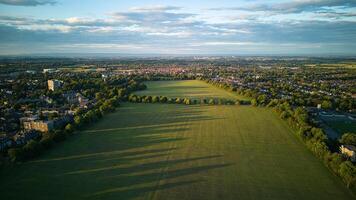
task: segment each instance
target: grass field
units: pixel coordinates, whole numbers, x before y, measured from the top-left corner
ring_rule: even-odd
[[[293,134],[286,125],[270,109],[247,106],[214,106],[159,104],[134,104],[126,103],[116,112],[105,116],[102,120],[55,147],[36,160],[1,170],[0,189],[1,199],[11,200],[18,199],[150,199],[267,199],[356,199],[334,174],[333,176],[306,148]]]
[[[241,96],[236,93],[232,93],[208,84],[203,81],[195,80],[188,80],[184,81],[151,81],[145,82],[148,88],[147,90],[136,92],[136,94],[141,95],[161,96],[187,98],[199,99],[202,98],[219,98],[234,99],[247,100],[248,98]]]

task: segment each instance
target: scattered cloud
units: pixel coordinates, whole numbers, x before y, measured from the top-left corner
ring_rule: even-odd
[[[209,53],[218,52],[225,53],[262,51],[262,49],[277,52],[292,51],[299,52],[325,48],[334,51],[351,51],[356,45],[356,24],[355,1],[333,0],[301,0],[278,3],[259,3],[262,1],[253,1],[242,7],[224,8],[217,8],[201,11],[189,11],[182,7],[156,5],[158,6],[135,7],[122,11],[112,12],[101,17],[77,16],[58,18],[31,17],[22,15],[0,16],[0,44],[6,46],[19,46],[24,45],[37,46],[38,50],[47,48],[51,50],[70,51],[78,51],[82,49],[93,51],[97,50],[102,52],[119,51],[145,52],[150,51],[158,52],[166,50],[170,53],[179,52],[190,52],[197,51],[201,53]]]
[[[251,3],[245,6],[241,7],[225,7],[211,8],[210,10],[220,11],[229,10],[233,10],[256,11],[270,12],[285,13],[297,13],[309,11],[323,10],[327,7],[356,7],[356,0],[293,0],[291,1],[276,3],[272,3],[268,4],[257,2]]]
[[[181,7],[171,6],[155,5],[153,6],[138,7],[134,7],[130,8],[131,11],[136,12],[160,12],[173,11],[182,9]]]
[[[49,5],[53,5],[57,3],[55,0],[0,0],[0,4],[10,5],[17,6],[32,6]]]

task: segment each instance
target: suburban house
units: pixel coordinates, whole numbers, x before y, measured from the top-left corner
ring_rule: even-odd
[[[78,102],[77,94],[74,92],[66,92],[68,93],[64,93],[63,95],[65,99],[66,99],[69,104],[77,104]]]
[[[33,139],[36,139],[40,137],[40,135],[37,131],[31,130],[29,131],[22,131],[18,133],[13,137],[15,145],[17,146],[21,146],[26,144],[29,141]]]
[[[82,108],[87,108],[88,106],[89,100],[82,95],[83,94],[72,92],[67,93],[63,94],[63,95],[69,104],[76,104],[74,105],[80,104],[78,105]]]
[[[352,145],[341,145],[340,149],[341,153],[347,156],[351,159],[352,162],[356,162],[356,147]]]

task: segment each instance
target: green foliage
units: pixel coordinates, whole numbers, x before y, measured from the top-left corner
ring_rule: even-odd
[[[356,134],[354,133],[346,133],[345,134],[344,133],[339,141],[341,144],[355,145],[356,147]]]
[[[321,105],[322,108],[325,109],[331,109],[332,107],[332,102],[328,100],[324,100]]]
[[[74,117],[74,120],[75,126],[80,128],[82,126],[83,120],[81,116],[79,115],[78,115]]]
[[[336,153],[327,153],[324,157],[324,163],[331,169],[333,173],[338,174],[339,174],[339,172],[340,166],[343,161],[343,160],[340,154]]]
[[[251,105],[256,106],[258,105],[258,101],[256,99],[252,99],[251,101]]]
[[[8,155],[10,159],[12,162],[16,162],[23,161],[25,158],[24,152],[22,148],[12,148],[8,150]]]
[[[347,187],[351,187],[351,186],[355,185],[356,181],[356,169],[354,165],[349,161],[345,161],[347,162],[343,162],[340,166],[339,173],[345,183],[346,183]]]
[[[74,126],[73,125],[69,123],[69,125],[68,123],[65,127],[65,132],[68,133],[72,133],[74,130]],[[96,116],[95,113],[94,115]]]
[[[34,140],[30,140],[23,148],[23,152],[24,152],[25,159],[30,159],[35,157],[41,154],[43,149],[40,143]]]
[[[159,101],[159,97],[157,96],[153,96],[152,99],[152,103],[158,103]]]

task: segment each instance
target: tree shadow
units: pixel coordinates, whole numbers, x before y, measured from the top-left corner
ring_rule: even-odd
[[[94,126],[87,128],[44,154],[36,160],[14,167],[13,172],[4,171],[0,185],[4,200],[16,196],[20,199],[26,196],[24,191],[30,191],[34,198],[44,199],[55,194],[55,199],[61,199],[67,195],[79,197],[85,193],[94,195],[93,198],[105,197],[112,195],[117,199],[130,199],[152,191],[163,190],[195,183],[202,180],[180,179],[178,178],[228,166],[215,163],[222,155],[194,157],[190,159],[189,155],[182,159],[172,159],[176,152],[182,148],[181,144],[189,138],[190,125],[198,121],[205,121],[222,119],[205,114],[205,109],[194,106],[156,105],[161,110],[151,109],[145,109],[143,105],[124,104],[117,112],[106,116]],[[159,183],[162,180],[176,181],[172,183]],[[78,190],[77,184],[86,183]],[[31,192],[36,189],[41,190],[38,194]],[[205,165],[200,166],[199,161],[204,161]],[[173,110],[169,106],[174,106]],[[181,167],[176,169],[177,165]]]
[[[89,173],[97,173],[101,172],[105,173],[108,171],[113,170],[117,170],[117,172],[115,172],[116,175],[132,173],[139,172],[141,172],[145,170],[149,170],[177,164],[183,163],[200,160],[206,159],[210,159],[214,158],[221,157],[221,155],[217,155],[213,156],[208,156],[191,158],[183,159],[170,160],[166,160],[155,162],[150,162],[139,165],[127,167],[123,167],[119,165],[112,166],[112,165],[106,167],[98,168],[83,169],[75,171],[71,171],[61,175],[71,175]]]
[[[159,185],[149,186],[143,186],[135,188],[130,189],[120,188],[113,188],[97,192],[91,195],[86,195],[85,198],[95,198],[104,199],[102,198],[109,199],[130,199],[141,196],[147,193],[155,191],[166,190],[182,186],[186,186],[192,184],[202,182],[202,180],[193,180],[191,181],[180,181],[172,183],[167,183]]]
[[[227,167],[233,164],[209,164],[207,165],[190,167],[173,170],[136,174],[137,170],[140,166],[133,166],[132,169],[128,169],[125,173],[118,169],[117,173],[123,173],[118,175],[104,177],[104,180],[99,180],[97,181],[110,182],[110,188],[105,188],[101,190],[95,192],[89,195],[89,197],[96,197],[105,198],[105,200],[109,196],[114,199],[116,198],[121,199],[129,199],[140,196],[146,193],[155,192],[159,190],[168,189],[172,189],[176,187],[183,186],[207,180],[197,177],[196,174],[207,172],[207,171]],[[196,159],[183,159],[181,160],[174,160],[167,163],[169,169],[169,166],[173,166],[178,162],[182,163],[192,161]],[[176,179],[181,180],[187,179],[187,181],[181,181],[170,183]],[[161,166],[154,166],[158,169],[163,167]],[[197,158],[197,160],[202,159],[209,159],[208,158]],[[151,170],[146,168],[145,170],[139,171],[141,172],[146,170],[149,171]],[[211,156],[211,158],[217,157],[219,156]],[[141,185],[149,185],[143,187]],[[193,175],[194,177],[189,176]]]

